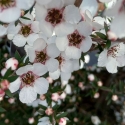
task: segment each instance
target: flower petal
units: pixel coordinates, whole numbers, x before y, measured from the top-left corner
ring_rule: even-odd
[[[59,78],[60,74],[60,70],[58,69],[57,71],[53,72],[49,72],[49,76],[53,79],[55,80]]]
[[[6,27],[2,25],[0,25],[0,37],[1,37],[7,34],[7,27]]]
[[[45,94],[47,92],[49,85],[48,81],[44,78],[39,78],[35,80],[34,89],[34,91],[38,93],[39,94]]]
[[[71,75],[71,73],[67,73],[61,72],[61,79],[62,81],[66,81],[70,79]]]
[[[52,1],[53,0],[36,0],[36,2],[42,5],[48,4],[48,3]]]
[[[37,21],[33,21],[31,25],[31,28],[34,33],[39,33],[40,29],[39,26],[39,22]]]
[[[19,94],[19,98],[22,103],[31,103],[36,100],[37,96],[37,93],[35,92],[33,87],[29,86],[27,87],[22,88]]]
[[[74,5],[75,1],[76,0],[63,0],[64,4],[64,6],[73,5]]]
[[[30,62],[34,62],[35,60],[36,55],[34,50],[30,48],[27,50],[27,51],[29,58]]]

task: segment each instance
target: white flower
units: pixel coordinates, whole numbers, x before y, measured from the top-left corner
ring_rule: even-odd
[[[0,37],[1,37],[7,34],[7,26],[5,25],[1,25],[0,23]]]
[[[57,56],[61,53],[60,52],[54,43],[50,44],[47,46],[46,42],[41,38],[38,39],[34,42],[33,47],[28,48],[28,50],[27,50],[30,62],[38,62],[46,66],[48,70],[48,71],[53,72],[57,70],[59,65],[58,61],[55,59],[53,58],[59,57]]]
[[[91,120],[94,125],[99,125],[101,122],[99,118],[97,117],[99,116],[91,116]]]
[[[59,50],[61,51],[65,51],[67,57],[74,59],[79,59],[81,56],[81,52],[87,52],[90,48],[92,44],[92,41],[89,35],[92,33],[92,29],[90,25],[87,23],[83,21],[79,23],[76,27],[72,33],[62,37],[57,37],[56,42],[56,44]]]
[[[39,26],[39,22],[37,21],[33,21],[33,19],[32,15],[28,14],[27,15],[23,15],[26,17],[30,19],[31,20],[24,19],[20,19],[21,23],[18,23],[18,24],[16,27],[14,23],[9,24],[8,29],[8,39],[12,40],[15,45],[19,47],[21,47],[25,45],[26,43],[26,42],[30,45],[32,46],[34,42],[38,37],[39,39],[39,30],[40,32]]]
[[[50,122],[49,117],[44,117],[40,119],[39,118],[39,122],[38,125],[52,125]]]
[[[34,3],[35,0],[8,0],[4,1],[6,0],[1,0],[0,3],[0,21],[7,23],[9,23],[15,21],[19,18],[21,14],[21,13],[22,8],[23,10],[27,10],[31,8]]]
[[[36,7],[36,19],[40,21],[40,26],[41,32],[42,32],[46,35],[44,36],[51,37],[53,33],[54,31],[56,35],[61,36],[71,33],[73,31],[73,27],[72,24],[76,24],[80,21],[81,17],[80,12],[79,14],[79,10],[76,6],[75,8],[75,5],[71,5],[67,6],[64,8],[64,2],[61,0],[52,0],[52,1],[47,4],[48,5],[42,6],[40,4],[36,4],[35,9]]]
[[[43,65],[39,63],[35,63],[32,65],[27,65],[18,69],[16,72],[17,75],[19,75],[19,78],[13,82],[9,84],[11,85],[10,86],[9,88],[12,93],[16,91],[20,88],[21,89],[19,95],[20,101],[24,103],[32,103],[35,99],[36,101],[37,95],[38,94],[45,94],[47,92],[49,85],[49,84],[45,78],[41,77],[40,76],[44,75],[47,71],[46,67]]]
[[[107,72],[113,73],[117,73],[117,67],[123,67],[125,64],[125,47],[124,43],[120,43],[118,44],[113,45],[108,49],[106,49],[100,53],[98,60],[98,66],[101,67],[107,67],[105,68],[109,71]]]
[[[111,8],[107,10],[106,9],[105,15],[111,16],[115,17],[114,18],[111,24],[110,28],[111,32],[115,33],[118,38],[122,38],[125,37],[125,30],[124,26],[125,18],[125,0],[118,0],[115,5]]]

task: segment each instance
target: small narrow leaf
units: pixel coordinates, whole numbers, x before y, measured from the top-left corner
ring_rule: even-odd
[[[6,110],[4,108],[0,107],[0,112],[5,112]]]
[[[11,90],[7,90],[5,91],[6,95],[7,95],[12,98],[13,96],[13,94],[9,91]]]

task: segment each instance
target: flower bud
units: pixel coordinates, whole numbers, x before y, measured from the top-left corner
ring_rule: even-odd
[[[53,109],[51,108],[47,108],[45,112],[48,116],[52,115],[53,113]]]
[[[40,100],[45,100],[46,96],[45,98],[45,95],[40,95]]]
[[[117,39],[117,37],[113,32],[109,31],[107,32],[108,36],[108,39],[114,41],[118,40]]]
[[[0,97],[4,97],[5,94],[4,89],[3,91],[0,87]]]
[[[59,123],[59,125],[66,125],[66,121],[67,123],[66,118],[60,118]]]
[[[5,66],[7,69],[11,68],[11,70],[16,70],[18,66],[18,60],[15,59],[15,58],[11,58],[7,60],[5,64]]]
[[[95,76],[93,74],[89,74],[88,77],[89,81],[94,81],[95,80]]]
[[[58,101],[58,100],[60,97],[58,93],[53,93],[51,97],[52,100],[54,101]]]
[[[7,70],[6,68],[5,68],[1,70],[1,75],[4,76]]]
[[[29,124],[33,124],[35,120],[33,119],[35,118],[29,118],[28,120]]]
[[[65,99],[66,97],[66,93],[64,92],[60,95],[60,99]]]
[[[8,89],[10,84],[8,80],[5,80],[1,81],[0,85],[3,90],[7,90]]]

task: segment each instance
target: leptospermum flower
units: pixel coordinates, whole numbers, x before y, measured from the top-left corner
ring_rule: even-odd
[[[117,73],[117,67],[123,67],[125,64],[125,45],[124,43],[120,43],[118,44],[113,45],[108,49],[106,49],[100,53],[98,60],[98,66],[101,67],[106,67],[107,71],[111,73]]]
[[[35,63],[32,65],[27,65],[18,69],[16,72],[17,75],[19,75],[19,78],[13,82],[11,83],[10,84],[9,89],[12,93],[15,92],[20,89],[19,98],[22,103],[32,103],[35,99],[36,101],[37,95],[38,94],[45,94],[47,92],[49,85],[48,81],[44,78],[39,76],[41,76],[44,75],[47,71],[46,67],[43,65],[39,63]]]
[[[64,4],[65,3],[61,0],[52,0],[51,2],[46,5],[42,6],[41,5],[37,3],[35,7],[36,9],[36,19],[40,21],[40,26],[41,32],[42,32],[46,35],[44,36],[51,37],[54,31],[57,36],[62,36],[68,34],[69,34],[74,30],[72,24],[76,24],[80,21],[81,17],[80,12],[79,14],[79,9],[73,5],[69,5],[65,7]]]
[[[1,25],[0,23],[0,37],[1,37],[7,34],[7,26],[5,25]]]
[[[61,51],[65,51],[67,57],[74,59],[79,59],[81,56],[81,52],[87,52],[90,48],[92,45],[92,41],[89,35],[92,33],[92,29],[90,25],[87,23],[83,21],[81,22],[75,27],[73,32],[65,36],[61,37],[57,37],[56,42],[56,44],[59,50]]]
[[[17,20],[21,15],[21,10],[27,10],[31,8],[34,3],[35,0],[1,0],[0,3],[0,21],[7,23],[9,23]]]
[[[27,50],[30,62],[40,63],[46,66],[48,70],[48,71],[53,72],[57,70],[59,65],[59,62],[55,59],[54,58],[58,57],[60,53],[60,52],[54,43],[52,43],[48,45],[46,44],[45,40],[42,39],[42,38],[38,38],[40,39],[37,39],[34,43],[32,47],[28,48],[28,50]]]
[[[18,23],[18,24],[16,27],[14,23],[9,24],[8,29],[8,39],[12,40],[15,45],[19,47],[21,47],[25,45],[26,43],[26,42],[30,45],[32,46],[34,41],[38,38],[39,38],[39,30],[40,32],[39,26],[39,22],[37,21],[33,21],[33,19],[32,15],[28,14],[27,15],[23,15],[26,17],[30,19],[31,20],[24,19],[20,19],[21,23]]]
[[[105,15],[109,16],[113,16],[114,18],[111,24],[110,28],[111,32],[115,33],[115,34],[118,38],[122,38],[125,37],[125,28],[122,26],[124,26],[125,18],[125,0],[118,0],[115,5],[111,8],[107,10],[106,9]]]
[[[38,125],[52,125],[49,119],[49,117],[41,117],[43,118],[39,119],[39,121]]]

